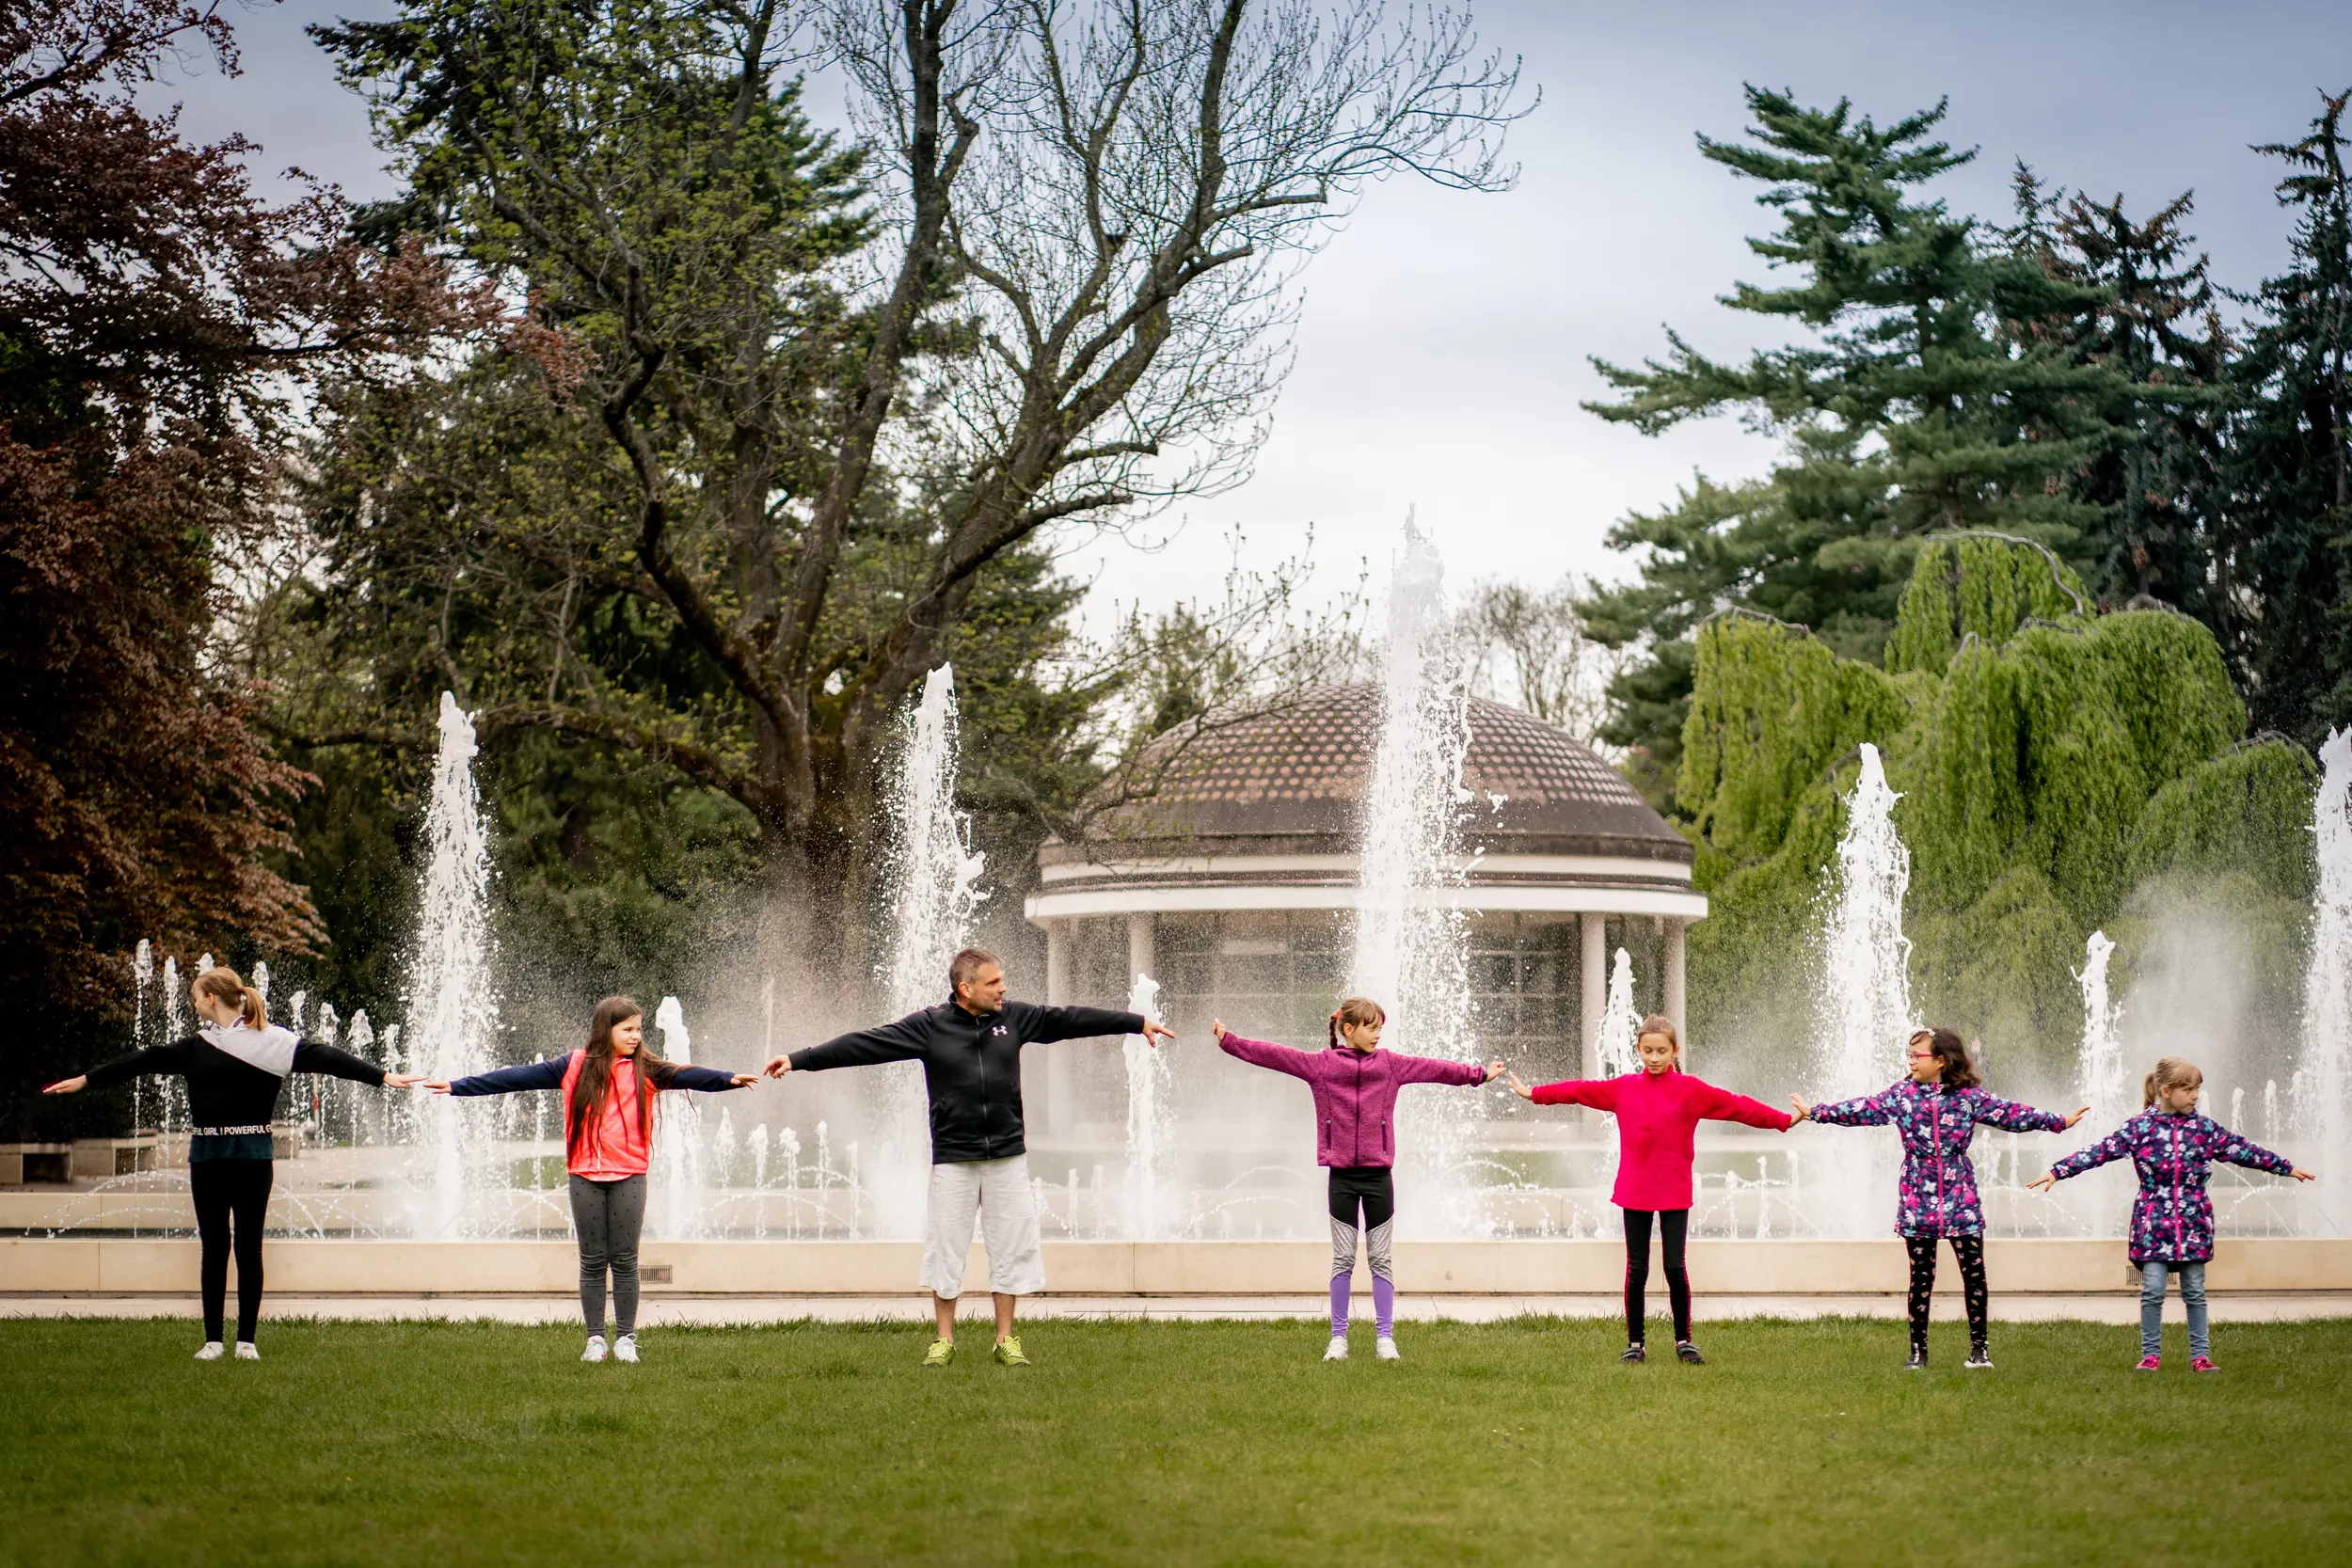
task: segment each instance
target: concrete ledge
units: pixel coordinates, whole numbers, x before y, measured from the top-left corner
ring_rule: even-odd
[[[577,1282],[576,1250],[569,1241],[422,1242],[285,1239],[266,1243],[272,1291],[318,1296],[563,1294]],[[914,1242],[647,1241],[640,1258],[651,1293],[784,1297],[884,1296],[915,1291],[922,1246]],[[1049,1294],[1075,1296],[1286,1296],[1317,1291],[1325,1281],[1328,1249],[1311,1242],[1045,1243]],[[1623,1267],[1620,1243],[1590,1240],[1400,1242],[1396,1260],[1400,1287],[1417,1294],[1479,1296],[1605,1296],[1618,1290]],[[1901,1243],[1883,1241],[1697,1241],[1690,1245],[1693,1290],[1704,1296],[1879,1295],[1902,1290],[1908,1270]],[[193,1291],[199,1254],[194,1240],[0,1239],[0,1291],[20,1294],[140,1294]],[[2122,1241],[1991,1240],[1986,1250],[1993,1287],[2000,1294],[2105,1294],[2137,1288]],[[2222,1243],[2207,1277],[2211,1291],[2294,1293],[2352,1291],[2352,1239],[2252,1239]],[[985,1254],[976,1245],[967,1263],[967,1290],[986,1289]],[[1957,1272],[1947,1259],[1938,1287],[1957,1292]]]

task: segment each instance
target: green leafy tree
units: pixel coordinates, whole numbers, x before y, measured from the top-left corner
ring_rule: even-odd
[[[1888,634],[1921,536],[1963,529],[1993,529],[2077,552],[2099,524],[2099,508],[2070,494],[2066,481],[2125,434],[2113,414],[2131,395],[2120,371],[2088,362],[2070,345],[2020,335],[2010,325],[2087,310],[2100,295],[2017,254],[1919,188],[1975,156],[1932,137],[1943,105],[1881,128],[1842,101],[1828,110],[1803,107],[1788,93],[1748,88],[1752,145],[1698,138],[1702,155],[1766,187],[1756,199],[1780,216],[1781,228],[1749,245],[1767,263],[1797,274],[1786,288],[1740,283],[1723,304],[1811,329],[1812,342],[1756,353],[1743,366],[1714,361],[1671,332],[1669,356],[1634,370],[1595,361],[1620,396],[1585,405],[1603,418],[1654,435],[1691,419],[1730,412],[1788,442],[1785,458],[1764,482],[1727,489],[1701,480],[1665,513],[1630,516],[1609,536],[1615,548],[1644,551],[1641,581],[1596,595],[1587,610],[1597,633],[1646,652],[1617,682],[1618,715],[1604,738],[1648,752],[1663,779],[1688,691],[1688,654],[1670,651],[1704,615],[1731,603],[1809,627],[1843,657],[1875,661]]]
[[[2344,118],[2352,92],[2326,98],[2306,136],[2258,150],[2285,162],[2290,171],[2278,186],[2279,201],[2296,214],[2290,269],[2264,283],[2250,300],[2257,311],[2234,371],[2245,406],[2231,439],[2229,543],[2233,580],[2243,588],[2233,626],[2256,721],[2315,746],[2329,726],[2352,722],[2352,180],[2347,180]]]

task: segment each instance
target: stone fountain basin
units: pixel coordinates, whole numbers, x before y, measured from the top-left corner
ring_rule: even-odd
[[[269,1289],[294,1295],[564,1294],[577,1289],[577,1252],[569,1241],[375,1241],[287,1238],[268,1242]],[[1322,1243],[1279,1241],[1048,1242],[1043,1244],[1051,1294],[1173,1296],[1297,1295],[1321,1290],[1329,1250]],[[859,1296],[914,1294],[922,1247],[913,1241],[647,1241],[642,1258],[650,1289],[692,1295]],[[1535,1295],[1612,1294],[1622,1285],[1622,1244],[1607,1240],[1401,1241],[1395,1249],[1399,1288],[1414,1294]],[[1850,1295],[1899,1291],[1907,1275],[1902,1245],[1887,1240],[1692,1241],[1689,1250],[1693,1290],[1703,1295]],[[185,1292],[195,1289],[199,1255],[193,1239],[0,1238],[0,1293],[36,1294]],[[2086,1294],[2137,1289],[2121,1240],[1991,1240],[1987,1269],[1999,1294]],[[2352,1293],[2352,1240],[2263,1239],[2223,1242],[2207,1277],[2215,1291]],[[973,1290],[985,1288],[984,1254],[976,1245],[965,1275]],[[1944,1268],[1938,1285],[1957,1290],[1956,1269]]]

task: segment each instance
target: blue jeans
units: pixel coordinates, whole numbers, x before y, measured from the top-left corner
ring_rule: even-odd
[[[2185,1306],[2192,1358],[2210,1356],[2209,1322],[2204,1279],[2206,1263],[2150,1261],[2143,1264],[2140,1318],[2143,1356],[2160,1354],[2162,1307],[2166,1291],[2168,1271],[2177,1271],[2180,1280],[2180,1295]]]

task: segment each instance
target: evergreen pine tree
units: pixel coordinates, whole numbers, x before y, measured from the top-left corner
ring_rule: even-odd
[[[2076,558],[2097,532],[2102,509],[2072,494],[2071,478],[2122,436],[2115,413],[2131,396],[2122,372],[2085,360],[2069,344],[2010,330],[2009,325],[2090,312],[2100,294],[2024,257],[1916,189],[1975,156],[1931,138],[1944,104],[1880,128],[1843,101],[1824,111],[1750,87],[1754,146],[1698,138],[1703,155],[1767,186],[1757,200],[1782,216],[1778,233],[1749,242],[1756,255],[1799,276],[1789,288],[1740,284],[1723,304],[1810,327],[1815,342],[1756,353],[1744,367],[1712,361],[1670,331],[1671,355],[1637,370],[1594,361],[1621,396],[1587,408],[1651,435],[1689,419],[1730,411],[1788,441],[1786,456],[1764,483],[1729,490],[1700,482],[1667,514],[1630,516],[1610,534],[1615,548],[1647,548],[1640,583],[1598,594],[1585,608],[1597,635],[1622,642],[1647,636],[1652,653],[1620,677],[1610,739],[1645,752],[1651,779],[1671,778],[1689,687],[1689,650],[1669,651],[1699,619],[1723,604],[1740,604],[1811,628],[1838,654],[1876,661],[1921,537],[1960,530],[1992,530],[2029,538]]]
[[[2315,745],[2328,726],[2352,722],[2352,182],[2347,181],[2343,120],[2352,91],[2323,98],[2323,110],[2300,141],[2257,148],[2286,162],[2291,171],[2277,188],[2281,204],[2297,211],[2289,271],[2265,282],[2249,301],[2259,310],[2236,371],[2245,406],[2231,441],[2229,546],[2244,592],[2233,601],[2235,639],[2255,722]]]

